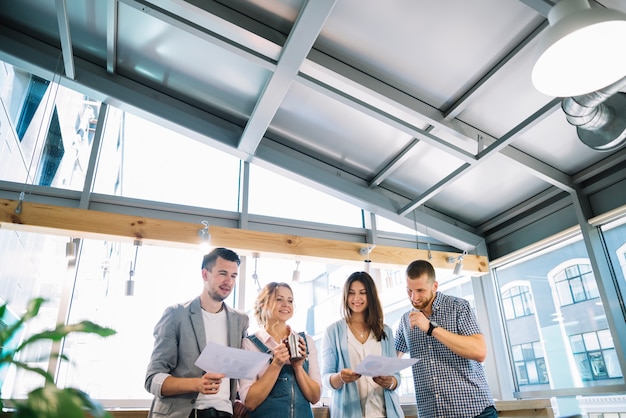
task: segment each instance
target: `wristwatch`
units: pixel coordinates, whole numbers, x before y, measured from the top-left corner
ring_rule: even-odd
[[[436,322],[431,320],[429,324],[429,327],[426,333],[428,336],[432,336],[432,333],[435,328],[439,327],[439,326]]]

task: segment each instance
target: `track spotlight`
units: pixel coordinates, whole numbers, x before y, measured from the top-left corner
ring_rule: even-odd
[[[257,290],[261,290],[261,286],[259,280],[257,272],[257,267],[258,267],[257,263],[259,258],[260,258],[260,254],[255,252],[252,256],[253,256],[254,262],[254,271],[252,275],[253,280],[257,287]]]
[[[299,282],[300,278],[300,274],[299,267],[300,261],[296,260],[296,268],[293,272],[292,281],[295,282]]]
[[[369,263],[371,262],[370,255],[371,251],[375,248],[375,245],[371,245],[369,246],[360,248],[359,253],[360,255],[366,257],[365,262],[365,263]]]
[[[449,256],[447,260],[449,264],[455,264],[453,270],[453,275],[456,276],[461,275],[463,264],[462,266],[463,258],[467,255],[467,251],[462,251],[464,252],[460,255],[455,257],[453,256]]]
[[[134,243],[135,249],[135,253],[134,264],[131,260],[129,274],[129,278],[126,282],[125,293],[126,296],[134,296],[134,279],[137,260],[138,250],[142,244],[142,240],[135,240]]]
[[[76,260],[77,254],[77,248],[76,243],[73,238],[70,238],[70,241],[66,243],[66,258],[68,262],[71,262]]]
[[[208,250],[211,244],[211,236],[209,232],[209,225],[208,221],[205,220],[200,223],[204,226],[200,229],[198,231],[198,237],[199,235],[201,241],[200,244],[203,248]]]

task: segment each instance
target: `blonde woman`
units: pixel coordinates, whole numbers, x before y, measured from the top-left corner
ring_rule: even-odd
[[[303,333],[298,334],[286,323],[292,318],[294,310],[294,299],[291,287],[285,283],[270,282],[261,290],[255,303],[254,313],[261,329],[254,334],[244,339],[242,345],[243,349],[266,352],[273,355],[271,362],[260,371],[255,380],[240,380],[240,396],[245,405],[250,411],[250,418],[267,417],[313,418],[311,404],[318,403],[321,395],[321,379],[314,341]],[[299,357],[291,358],[288,346],[285,342],[291,334],[298,337]]]

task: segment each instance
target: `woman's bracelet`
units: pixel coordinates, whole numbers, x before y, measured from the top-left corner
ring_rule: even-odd
[[[346,383],[343,379],[341,375],[341,372],[337,373],[337,374],[342,384],[343,385],[347,384]]]
[[[395,378],[392,378],[392,381],[388,389],[389,390],[394,390],[396,386],[396,382]]]

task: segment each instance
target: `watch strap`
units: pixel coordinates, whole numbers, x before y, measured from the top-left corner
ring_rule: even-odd
[[[435,328],[437,328],[438,327],[432,324],[434,323],[430,322],[429,323],[429,327],[426,333],[428,336],[432,336],[432,333]]]

